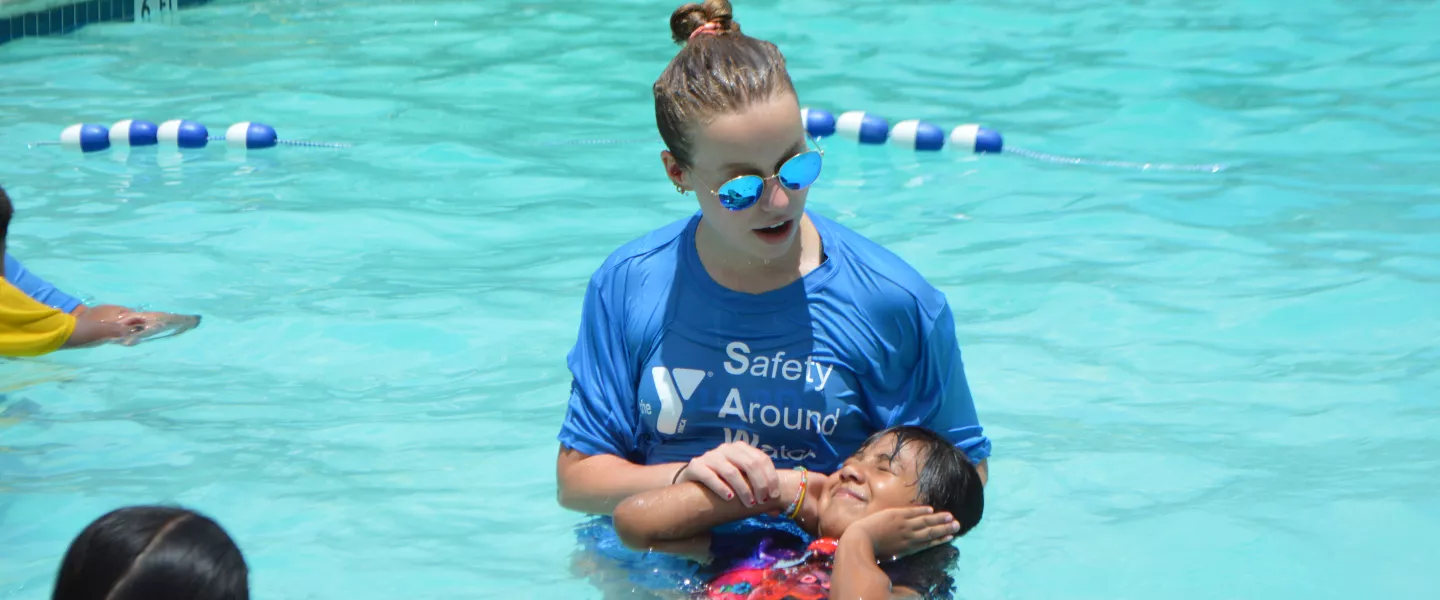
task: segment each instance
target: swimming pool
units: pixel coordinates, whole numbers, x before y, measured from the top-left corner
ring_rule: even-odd
[[[18,204],[10,251],[59,286],[88,298],[206,315],[201,329],[162,343],[0,363],[0,598],[45,599],[63,548],[86,522],[120,504],[179,501],[218,518],[246,551],[256,598],[600,597],[571,567],[576,517],[554,503],[554,441],[569,385],[563,356],[573,341],[586,277],[616,245],[694,209],[662,179],[657,144],[552,145],[556,140],[655,138],[649,86],[676,48],[667,42],[668,3],[395,2],[382,5],[310,0],[216,3],[184,12],[179,27],[108,24],[0,45],[0,178]],[[1440,46],[1440,12],[1433,3],[1367,2],[903,2],[738,2],[737,17],[747,31],[780,44],[806,105],[955,124],[980,121],[1005,133],[1007,144],[1062,154],[1123,160],[1228,163],[1221,174],[1164,173],[1058,165],[1009,156],[928,156],[828,139],[826,171],[810,205],[902,254],[950,295],[981,419],[995,440],[989,515],[962,545],[959,598],[1422,598],[1440,586],[1440,441],[1440,197]],[[246,119],[273,124],[284,138],[357,142],[349,151],[282,149],[237,160],[216,147],[176,162],[150,154],[74,156],[26,142],[53,139],[68,123],[194,118],[215,129]]]

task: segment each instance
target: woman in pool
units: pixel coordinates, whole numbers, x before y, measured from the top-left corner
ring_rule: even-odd
[[[695,192],[700,213],[659,229],[616,250],[593,275],[588,286],[577,343],[568,357],[573,380],[557,458],[558,502],[572,510],[608,516],[625,497],[677,483],[698,482],[720,496],[750,507],[781,496],[777,469],[799,466],[830,473],[871,434],[894,425],[921,425],[938,432],[976,462],[983,482],[991,446],[978,422],[955,337],[955,325],[946,298],[901,259],[859,235],[805,209],[808,188],[820,175],[822,151],[807,138],[785,61],[773,44],[742,34],[725,0],[677,8],[670,20],[673,39],[684,46],[653,86],[657,123],[667,148],[661,155],[666,175],[679,193]]]
[[[720,575],[709,580],[704,596],[714,599],[827,598],[882,598],[947,595],[950,588],[943,561],[889,561],[894,554],[928,543],[944,544],[970,531],[983,517],[984,497],[978,473],[967,457],[949,441],[925,428],[902,426],[876,433],[832,476],[799,471],[781,472],[781,496],[749,508],[727,501],[699,483],[682,483],[632,496],[615,509],[614,520],[622,541],[632,549],[680,554],[710,563]],[[785,547],[783,533],[763,540],[757,553],[752,546],[737,558],[712,541],[710,530],[724,523],[775,512],[795,521],[805,533],[816,538],[807,545]],[[895,569],[903,562],[918,568]],[[933,548],[925,553],[934,555],[942,549]]]

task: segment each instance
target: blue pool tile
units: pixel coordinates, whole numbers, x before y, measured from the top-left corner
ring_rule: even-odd
[[[97,21],[95,11],[97,6],[94,0],[90,0],[77,5],[76,14],[76,23],[77,27],[82,27],[86,25]]]
[[[61,7],[55,7],[44,11],[44,17],[42,20],[42,31],[41,35],[53,35],[63,31],[63,16]]]

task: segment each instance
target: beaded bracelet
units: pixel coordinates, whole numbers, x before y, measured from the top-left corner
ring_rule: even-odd
[[[786,510],[786,518],[793,520],[798,516],[806,496],[808,485],[808,470],[802,466],[797,466],[795,469],[801,472],[802,478],[796,500]]]

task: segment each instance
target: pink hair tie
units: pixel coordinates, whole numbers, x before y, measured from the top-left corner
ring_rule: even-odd
[[[708,22],[691,32],[688,40],[693,40],[698,35],[704,34],[717,35],[721,32],[721,28],[720,24],[713,22]]]

